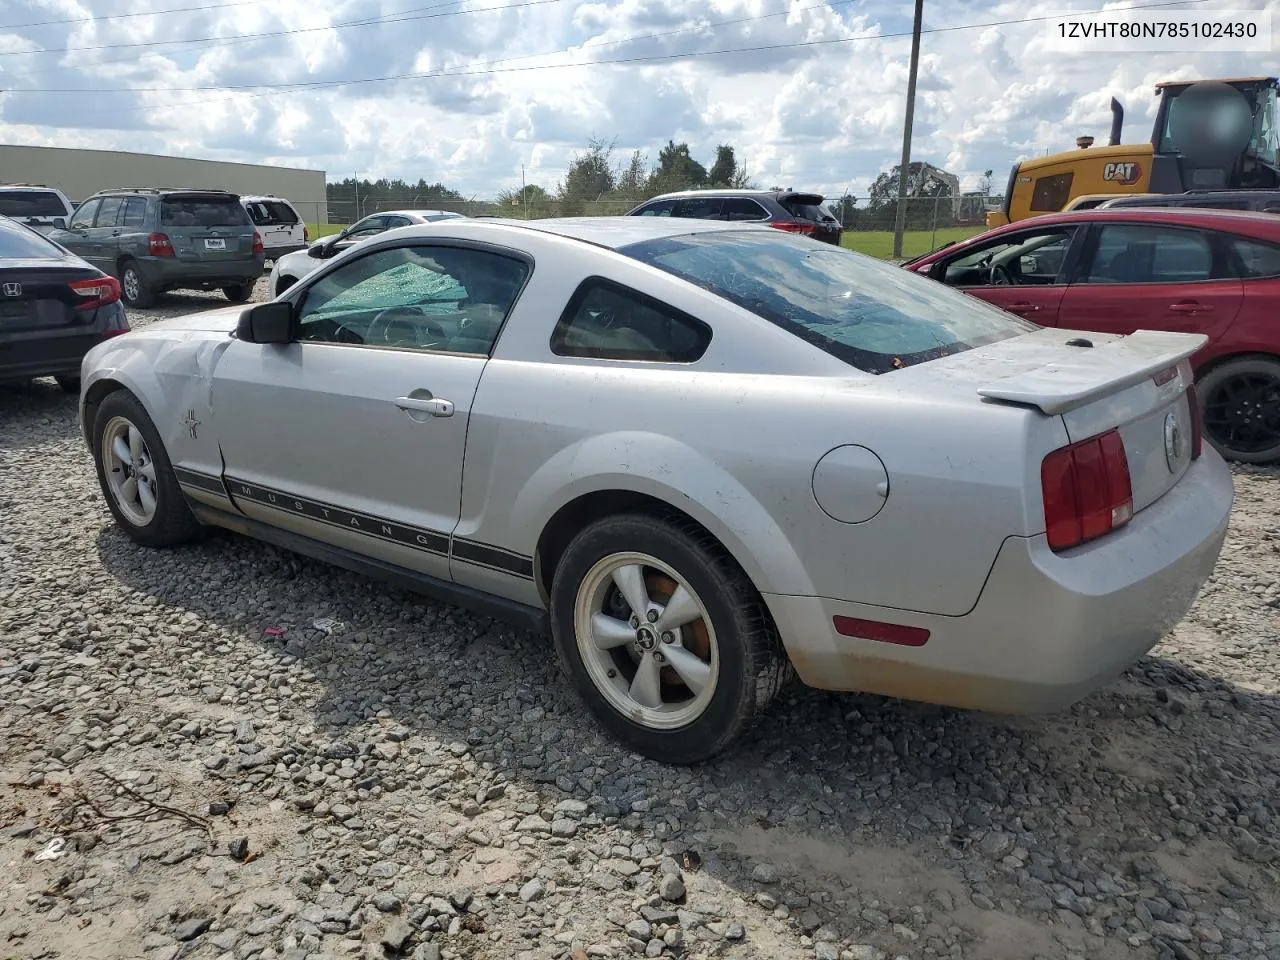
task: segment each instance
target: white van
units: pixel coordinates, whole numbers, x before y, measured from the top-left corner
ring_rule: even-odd
[[[288,253],[306,248],[309,238],[308,229],[297,211],[287,199],[271,196],[241,196],[241,202],[261,236],[266,259],[273,260]]]

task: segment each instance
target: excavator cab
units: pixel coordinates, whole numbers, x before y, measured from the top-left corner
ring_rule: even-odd
[[[1277,108],[1278,79],[1273,76],[1199,82],[1167,82],[1156,85],[1161,98],[1152,137],[1153,157],[1149,192],[1164,194],[1195,190],[1240,189],[1273,189],[1280,186],[1280,112]]]

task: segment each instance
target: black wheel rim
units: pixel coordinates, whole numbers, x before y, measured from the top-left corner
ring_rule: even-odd
[[[1266,451],[1280,444],[1280,376],[1263,372],[1238,374],[1223,381],[1204,397],[1203,421],[1206,432],[1213,441],[1224,449],[1237,453],[1254,454]]]

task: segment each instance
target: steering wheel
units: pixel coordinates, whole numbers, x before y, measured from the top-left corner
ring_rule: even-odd
[[[1007,267],[1001,264],[993,263],[990,268],[989,275],[989,285],[998,286],[1015,285],[1011,274]]]
[[[368,331],[367,342],[390,346],[423,346],[429,342],[424,339],[423,333],[443,340],[445,336],[443,328],[436,322],[428,319],[419,311],[408,307],[391,307],[381,311],[373,318]]]

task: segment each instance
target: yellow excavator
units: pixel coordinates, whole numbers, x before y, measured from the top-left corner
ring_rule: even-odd
[[[1150,143],[1127,146],[1120,143],[1124,109],[1116,99],[1110,100],[1113,118],[1108,145],[1093,148],[1093,137],[1078,137],[1076,150],[1026,160],[1012,166],[1002,210],[987,213],[986,226],[993,227],[1062,209],[1083,195],[1170,194],[1192,190],[1273,189],[1280,187],[1280,108],[1276,105],[1280,81],[1275,77],[1250,77],[1220,80],[1162,82],[1155,87],[1160,100]]]

